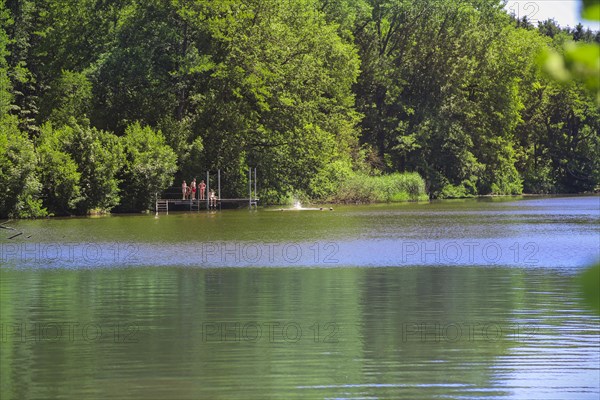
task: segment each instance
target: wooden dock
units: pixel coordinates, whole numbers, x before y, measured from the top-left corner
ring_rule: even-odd
[[[257,207],[259,200],[258,198],[233,198],[229,199],[215,199],[216,204],[212,208],[207,200],[191,199],[157,199],[156,202],[155,209],[156,213],[173,211],[175,207],[180,210],[183,208],[190,211],[211,210],[220,210],[223,204],[243,206],[248,204],[248,208]]]
[[[171,198],[158,198],[159,193],[155,193],[156,197],[155,210],[157,214],[160,212],[168,212],[170,208],[176,207],[180,210],[184,208],[190,211],[211,210],[221,210],[223,204],[243,206],[247,204],[250,209],[257,208],[259,200],[257,197],[257,171],[254,167],[254,178],[252,168],[249,168],[248,183],[248,190],[249,198],[220,198],[221,194],[221,171],[217,169],[217,188],[216,197],[211,202],[208,198],[204,199],[194,198],[183,199],[179,197],[183,195],[176,186],[168,189],[175,189],[162,192],[161,196],[168,196]],[[211,191],[210,171],[206,171],[206,183],[205,192],[207,197],[210,196]],[[200,197],[200,192],[193,195]],[[254,184],[254,194],[252,192]]]

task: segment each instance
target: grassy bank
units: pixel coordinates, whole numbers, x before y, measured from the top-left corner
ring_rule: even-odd
[[[339,188],[335,194],[331,197],[330,201],[340,203],[357,203],[392,202],[427,200],[428,196],[425,190],[425,183],[418,173],[395,173],[387,175],[372,176],[359,173],[353,175],[340,184]]]

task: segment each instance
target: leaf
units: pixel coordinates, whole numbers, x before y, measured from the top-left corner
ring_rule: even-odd
[[[600,3],[596,0],[583,0],[583,4],[581,14],[582,18],[593,21],[600,21]]]
[[[600,315],[600,263],[597,264],[587,269],[578,276],[578,282],[583,294],[584,299],[588,305],[592,306],[592,308]]]

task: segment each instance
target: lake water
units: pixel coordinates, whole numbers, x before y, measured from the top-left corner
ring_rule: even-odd
[[[0,230],[0,399],[107,399],[134,398],[157,399],[306,398],[313,399],[598,399],[600,392],[600,318],[582,300],[575,277],[586,266],[600,258],[600,197],[585,197],[488,199],[411,204],[336,207],[334,211],[282,211],[272,209],[55,219],[6,223],[16,231]]]

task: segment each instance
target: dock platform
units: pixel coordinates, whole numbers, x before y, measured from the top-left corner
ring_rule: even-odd
[[[190,199],[156,199],[155,209],[156,213],[174,211],[174,208],[180,209],[184,208],[190,211],[211,210],[220,210],[224,204],[237,206],[241,207],[248,204],[248,208],[257,207],[259,200],[258,198],[232,198],[228,199],[216,199],[216,204],[210,208],[208,200]]]
[[[161,193],[155,193],[156,198],[155,207],[156,213],[163,212],[168,213],[169,209],[173,210],[176,206],[177,210],[186,209],[190,211],[211,210],[221,210],[223,205],[242,207],[247,204],[250,209],[257,208],[259,200],[257,196],[257,170],[248,167],[248,198],[221,198],[221,170],[217,169],[217,190],[211,190],[210,170],[206,172],[205,199],[194,198],[197,196],[200,197],[200,190],[196,191],[192,192],[189,186],[187,187],[190,198],[181,198],[185,185],[180,188],[172,186]],[[215,195],[211,201],[209,197],[211,192]],[[254,193],[252,191],[254,184]]]

